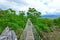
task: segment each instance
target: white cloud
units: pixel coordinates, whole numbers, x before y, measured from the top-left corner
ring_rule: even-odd
[[[54,1],[48,4],[49,10],[48,8],[49,11],[47,12],[51,11],[53,13],[58,11],[59,10],[60,12],[60,0],[52,0]]]
[[[3,5],[8,8],[12,8],[18,11],[21,10],[28,10],[29,7],[33,7],[42,13],[42,16],[44,14],[50,13],[54,14],[56,12],[60,12],[60,0],[23,0],[24,3],[21,5],[21,0],[20,3],[13,1],[4,0],[0,0],[0,5]],[[26,5],[22,5],[26,3],[27,3]],[[28,4],[28,5],[27,6],[27,4]],[[46,13],[46,12],[47,12],[48,13]]]
[[[11,2],[6,0],[1,0],[0,3],[0,5],[8,6],[8,8],[12,8],[18,11],[21,10],[26,10],[28,8],[26,6],[20,5],[19,4],[15,2]]]
[[[42,12],[42,14],[47,14],[45,12],[48,8],[44,3],[39,1],[40,0],[32,0],[34,1],[30,0],[26,0],[26,2],[30,5],[28,6],[33,7],[37,9],[37,10]]]

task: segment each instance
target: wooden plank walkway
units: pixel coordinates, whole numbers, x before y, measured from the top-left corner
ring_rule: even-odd
[[[21,38],[21,40],[34,40],[34,37],[32,28],[33,26],[30,20],[28,19],[26,26],[26,28],[25,28]]]

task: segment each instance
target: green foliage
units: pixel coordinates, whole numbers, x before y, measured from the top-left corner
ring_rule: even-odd
[[[19,11],[18,15],[16,12],[16,11],[9,8],[10,9],[4,10],[0,9],[0,34],[7,26],[11,29],[9,30],[14,30],[16,33],[18,37],[19,40],[21,35],[21,34],[23,31],[25,27],[27,19],[28,19],[29,17],[32,22],[34,26],[34,27],[36,30],[38,34],[38,35],[42,37],[42,33],[40,32],[52,32],[54,30],[50,29],[54,26],[60,26],[60,18],[50,19],[46,18],[42,18],[41,16],[41,12],[38,11],[34,8],[29,8],[28,11],[25,13],[25,11]],[[26,13],[28,14],[26,15],[25,16]]]
[[[29,18],[36,17],[40,17],[41,16],[41,12],[39,12],[34,8],[29,8],[28,12],[27,13],[27,17]]]
[[[15,11],[11,9],[6,9],[8,10],[0,10],[0,15],[1,13],[0,18],[0,35],[1,33],[7,26],[11,29],[9,30],[14,30],[16,33],[18,37],[18,39],[21,34],[23,30],[20,30],[25,28],[27,18],[23,15],[24,12],[23,11],[18,13],[20,14],[18,16]]]
[[[59,26],[60,28],[60,16],[59,18],[55,18],[54,21],[54,25]]]

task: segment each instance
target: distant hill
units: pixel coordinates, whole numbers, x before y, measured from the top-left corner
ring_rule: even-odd
[[[43,18],[53,18],[60,17],[60,15],[56,14],[58,15],[42,15]]]

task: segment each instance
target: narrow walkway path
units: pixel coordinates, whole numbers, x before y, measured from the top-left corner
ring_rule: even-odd
[[[33,26],[30,20],[28,18],[27,26],[26,24],[27,33],[26,40],[34,40],[34,37],[32,28]]]
[[[34,40],[34,37],[32,28],[33,26],[30,20],[28,19],[26,26],[26,28],[25,28],[21,38],[23,38],[20,40]]]

